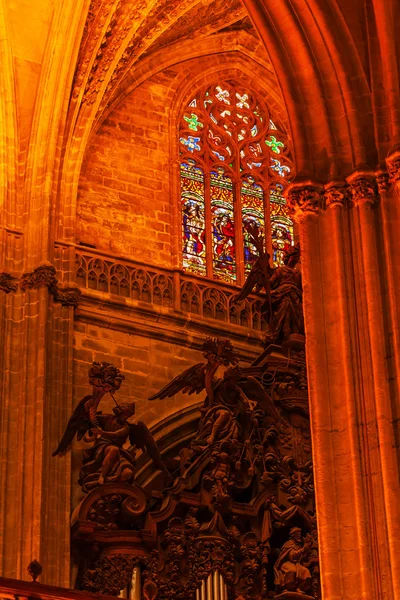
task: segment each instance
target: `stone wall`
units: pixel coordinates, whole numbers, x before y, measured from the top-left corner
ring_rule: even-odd
[[[88,242],[101,249],[147,262],[171,266],[171,220],[169,194],[169,151],[168,120],[171,97],[169,89],[176,73],[172,70],[145,82],[123,100],[103,123],[92,139],[82,171],[78,201],[76,241]]]

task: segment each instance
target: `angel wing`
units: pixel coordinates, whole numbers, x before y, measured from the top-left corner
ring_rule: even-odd
[[[88,414],[85,408],[85,403],[92,397],[89,395],[83,398],[76,407],[68,422],[67,426],[57,448],[52,455],[53,457],[61,453],[64,453],[72,442],[76,434],[79,441],[84,436],[86,432],[92,425]]]
[[[256,401],[260,407],[267,415],[271,417],[277,422],[281,420],[281,416],[274,404],[271,398],[262,385],[252,376],[248,376],[245,380],[239,381],[238,385],[249,399]]]
[[[264,278],[263,271],[260,266],[259,257],[254,264],[239,294],[235,299],[235,303],[239,302],[247,298],[249,294],[251,294],[255,286],[259,289],[261,289],[264,283]]]
[[[188,394],[199,393],[205,388],[205,371],[206,365],[203,363],[199,363],[186,370],[175,378],[158,392],[149,398],[150,401],[158,399],[163,399],[171,397],[181,391]]]

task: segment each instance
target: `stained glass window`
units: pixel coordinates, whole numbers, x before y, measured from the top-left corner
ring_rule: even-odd
[[[183,110],[179,132],[181,202],[182,224],[182,265],[185,271],[241,285],[257,256],[246,231],[246,224],[255,224],[265,235],[267,245],[275,265],[282,264],[285,249],[294,243],[292,222],[289,215],[283,193],[292,175],[292,165],[288,140],[283,127],[268,110],[263,100],[237,82],[223,81],[209,86],[190,98]]]

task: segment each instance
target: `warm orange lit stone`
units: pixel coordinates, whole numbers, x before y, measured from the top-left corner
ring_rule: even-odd
[[[149,11],[154,3],[144,2],[139,11],[134,0],[123,0],[115,22],[112,15],[119,2],[92,2],[86,39],[85,25],[90,3],[69,0],[1,1],[0,6],[0,170],[1,270],[19,277],[44,263],[57,264],[57,277],[64,285],[75,279],[74,244],[83,241],[111,254],[165,267],[179,268],[180,227],[178,210],[176,122],[185,93],[219,75],[238,77],[265,95],[291,132],[298,176],[325,184],[347,178],[362,165],[383,169],[387,153],[400,142],[398,9],[393,3],[365,2],[243,1],[244,6],[215,10],[214,22],[186,23],[178,19],[197,6],[214,15],[213,3],[171,1],[166,11]],[[337,205],[304,216],[299,224],[304,280],[304,301],[322,580],[326,600],[394,600],[400,593],[398,425],[399,421],[400,330],[399,287],[400,275],[398,178],[393,175],[393,186],[381,191],[379,201]],[[97,325],[74,318],[74,309],[54,303],[46,287],[8,294],[0,290],[1,429],[0,444],[0,573],[10,577],[27,578],[26,565],[35,557],[45,566],[42,581],[67,587],[70,583],[69,515],[76,500],[76,452],[71,477],[71,457],[52,460],[50,456],[74,403],[86,392],[86,369],[92,359],[113,361],[127,373],[126,396],[138,399],[139,414],[151,424],[187,403],[186,397],[169,405],[147,407],[146,395],[169,378],[178,362],[184,367],[199,357],[191,345],[196,336],[186,323],[179,343],[116,330],[116,313],[132,318],[132,306],[119,306]],[[246,9],[260,37],[247,25],[225,29],[244,17]],[[96,311],[104,317],[106,311],[99,301]],[[171,37],[158,44],[169,27]]]

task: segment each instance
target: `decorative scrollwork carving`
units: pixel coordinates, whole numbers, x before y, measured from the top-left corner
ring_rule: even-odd
[[[124,548],[131,549],[142,566],[142,588],[145,599],[195,600],[200,588],[222,590],[225,597],[255,600],[271,596],[301,598],[320,598],[314,491],[304,346],[304,340],[286,351],[276,345],[268,347],[252,366],[241,366],[230,341],[218,339],[206,339],[202,348],[204,360],[183,372],[149,400],[167,401],[178,392],[196,393],[205,389],[207,394],[191,437],[169,439],[165,465],[172,475],[158,487],[154,478],[152,496],[140,488],[139,482],[149,482],[148,475],[133,482],[106,483],[93,489],[74,513],[73,543],[87,542],[89,530],[92,546],[103,552],[109,538],[112,549],[93,561],[85,559],[83,587],[89,591],[117,594],[126,584],[129,570],[135,563],[133,557],[127,559]],[[111,558],[117,546],[120,550],[120,558]],[[152,447],[148,446],[149,461],[153,456]],[[185,289],[203,293],[187,285]]]
[[[139,561],[138,557],[122,554],[116,554],[100,558],[95,564],[94,569],[87,569],[81,581],[81,589],[96,593],[118,596],[121,590],[125,588],[131,580],[133,568]]]

